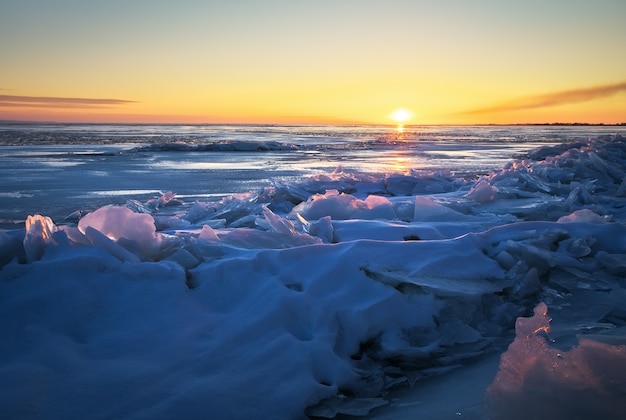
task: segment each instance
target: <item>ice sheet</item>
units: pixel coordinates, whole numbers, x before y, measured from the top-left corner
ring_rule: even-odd
[[[261,188],[211,201],[182,199],[173,192],[74,214],[73,220],[48,218],[45,211],[34,212],[25,224],[0,232],[0,361],[1,411],[9,418],[299,418],[345,414],[384,415],[397,407],[393,389],[413,385],[452,409],[455,395],[432,395],[433,378],[454,378],[457,368],[473,366],[503,353],[503,364],[496,378],[509,375],[507,366],[525,364],[527,355],[537,353],[529,343],[521,355],[514,344],[528,337],[546,352],[546,361],[528,365],[536,382],[548,377],[550,386],[563,392],[566,405],[578,396],[559,377],[546,373],[550,363],[565,353],[567,369],[609,357],[620,370],[625,358],[620,346],[625,341],[626,211],[623,174],[626,170],[626,138],[616,135],[540,149],[491,172],[470,178],[442,170],[376,174],[342,169],[268,183]],[[612,416],[614,403],[626,400],[623,388],[616,387],[584,408]],[[462,403],[475,415],[501,419],[502,405],[490,396],[485,410],[474,400]],[[508,394],[518,406],[535,402],[532,392],[517,389]],[[580,374],[575,385],[599,389],[593,376]],[[549,343],[535,332],[547,330],[546,310],[553,318]],[[118,186],[126,191],[136,188],[130,180]],[[538,318],[527,318],[540,301]]]

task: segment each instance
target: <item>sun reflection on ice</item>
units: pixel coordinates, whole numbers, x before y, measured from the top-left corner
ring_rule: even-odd
[[[407,108],[398,108],[389,114],[389,118],[396,122],[397,126],[395,130],[397,139],[401,139],[404,134],[405,130],[405,123],[409,120],[414,117],[415,114]]]
[[[394,172],[400,173],[404,173],[409,171],[410,169],[410,159],[405,156],[397,156],[392,159],[392,165],[391,165]]]

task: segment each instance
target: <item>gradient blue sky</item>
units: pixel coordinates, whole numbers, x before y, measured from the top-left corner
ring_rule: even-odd
[[[586,122],[626,122],[626,0],[566,1],[419,1],[384,0],[257,1],[54,1],[0,1],[0,49],[3,58],[0,68],[0,119],[144,122],[343,122],[389,123],[389,113],[402,106],[415,113],[410,123],[421,124],[455,123]]]

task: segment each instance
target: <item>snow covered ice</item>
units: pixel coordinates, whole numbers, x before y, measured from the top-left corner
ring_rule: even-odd
[[[539,418],[622,418],[626,408],[626,137],[616,134],[534,148],[494,170],[471,174],[439,169],[381,173],[340,168],[261,182],[259,188],[211,200],[181,197],[174,191],[147,200],[134,199],[77,213],[70,219],[48,217],[44,207],[34,210],[24,223],[0,231],[0,410],[3,418],[240,418],[278,418],[334,417],[341,414],[391,418],[402,410],[395,390],[428,384],[435,378],[452,378],[464,368],[502,354],[499,370],[483,387],[479,401],[462,402],[452,393],[441,396],[435,418],[513,418],[510,410]],[[273,136],[260,153],[300,153],[304,151]],[[412,154],[443,145],[426,142],[407,146]],[[255,147],[238,141],[226,153],[246,153]],[[411,407],[412,416],[420,418],[420,404]],[[211,146],[190,153],[213,153]],[[115,154],[110,159],[135,159]]]

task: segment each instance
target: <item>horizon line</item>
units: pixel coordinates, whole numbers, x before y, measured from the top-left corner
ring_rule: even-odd
[[[235,123],[231,122],[118,122],[112,121],[108,122],[86,121],[56,121],[52,120],[48,121],[34,120],[10,120],[0,119],[0,124],[34,124],[77,125],[183,125],[248,126],[358,126],[372,126],[395,127],[401,126],[406,127],[443,126],[626,126],[626,121],[618,123],[613,123],[567,122],[536,122],[514,123],[460,123],[408,124],[386,123],[344,122],[340,123],[336,122],[296,122],[290,123],[256,122],[239,122]]]

